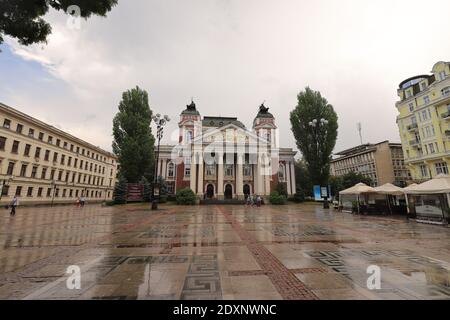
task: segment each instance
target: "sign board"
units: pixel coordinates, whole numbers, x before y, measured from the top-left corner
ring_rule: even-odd
[[[326,187],[327,186],[323,187],[318,185],[315,185],[313,190],[315,201],[323,201],[326,197],[329,201],[331,197],[331,188],[330,186]]]
[[[127,199],[128,202],[139,202],[143,201],[143,196],[144,186],[141,184],[128,184],[128,188]]]

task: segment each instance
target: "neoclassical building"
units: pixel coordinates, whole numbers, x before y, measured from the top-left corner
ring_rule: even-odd
[[[296,188],[294,164],[296,152],[289,148],[280,148],[279,143],[279,134],[274,117],[265,106],[261,105],[252,126],[251,130],[247,129],[244,124],[234,117],[214,117],[208,116],[202,117],[193,101],[180,115],[179,125],[179,143],[175,146],[165,145],[161,147],[158,174],[167,181],[169,188],[169,193],[174,193],[178,190],[185,188],[191,188],[200,199],[244,199],[248,194],[269,195],[281,183],[285,185],[289,195],[295,194]]]

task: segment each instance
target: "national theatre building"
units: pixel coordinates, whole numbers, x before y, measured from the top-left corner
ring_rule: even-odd
[[[206,116],[202,118],[193,101],[180,115],[179,125],[179,143],[175,146],[161,146],[158,168],[158,175],[163,177],[167,182],[170,194],[184,188],[190,188],[201,199],[216,199],[220,200],[235,199],[241,200],[250,194],[268,196],[280,183],[285,185],[289,195],[295,194],[296,188],[294,165],[296,152],[289,148],[280,148],[279,143],[279,134],[274,117],[265,106],[261,105],[252,126],[252,130],[246,129],[245,125],[236,118]]]

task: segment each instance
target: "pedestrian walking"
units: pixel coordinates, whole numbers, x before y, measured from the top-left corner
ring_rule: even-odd
[[[256,202],[257,206],[258,207],[262,206],[261,205],[262,198],[258,195],[257,198]]]
[[[81,196],[80,203],[81,203],[81,207],[84,207],[85,205],[85,203],[86,201],[84,196]]]
[[[12,198],[11,206],[11,210],[10,214],[11,216],[15,216],[16,212],[16,208],[18,205],[18,200],[17,196],[14,196],[13,200]]]

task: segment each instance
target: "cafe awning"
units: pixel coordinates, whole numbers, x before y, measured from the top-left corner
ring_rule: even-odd
[[[345,190],[339,192],[340,195],[360,195],[366,193],[376,193],[376,190],[373,188],[363,183],[359,183],[354,186]]]
[[[450,176],[441,174],[434,178],[421,184],[414,187],[406,190],[406,194],[433,194],[450,193]]]
[[[377,193],[387,195],[404,195],[404,189],[396,186],[390,183],[387,183],[379,187],[374,188]]]

